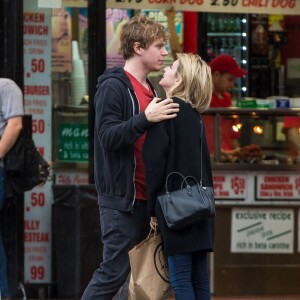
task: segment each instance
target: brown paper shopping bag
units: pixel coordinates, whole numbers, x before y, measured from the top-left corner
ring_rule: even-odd
[[[129,256],[131,268],[131,273],[128,297],[129,300],[163,300],[168,298],[173,295],[169,279],[169,273],[167,259],[162,250],[161,234],[151,232],[146,239],[129,251]]]

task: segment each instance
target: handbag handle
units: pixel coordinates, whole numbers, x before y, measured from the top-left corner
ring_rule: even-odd
[[[186,188],[190,196],[192,195],[191,188],[187,181],[187,178],[192,178],[199,186],[199,184],[198,180],[194,177],[192,176],[188,176],[184,177],[181,173],[177,172],[172,172],[170,173],[169,173],[166,179],[165,185],[166,193],[167,197],[169,197],[168,184],[169,177],[172,175],[179,175],[183,180],[181,184],[181,188],[182,188],[184,183],[186,184]]]
[[[181,190],[183,187],[183,185],[186,180],[186,183],[188,178],[189,180],[189,178],[193,180],[197,185],[201,185],[200,184],[197,179],[193,176],[190,175],[188,176],[185,177],[185,180],[182,181],[181,186]]]

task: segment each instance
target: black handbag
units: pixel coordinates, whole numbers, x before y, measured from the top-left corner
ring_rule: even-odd
[[[200,182],[192,176],[184,176],[178,172],[172,172],[166,177],[165,187],[166,193],[157,197],[160,204],[168,227],[174,229],[182,229],[198,222],[202,220],[214,217],[216,212],[215,211],[214,192],[212,187],[206,187],[202,186],[202,162],[201,165],[201,177]],[[183,180],[180,189],[170,192],[168,190],[168,181],[171,175],[177,175],[181,176]],[[194,185],[188,185],[188,179],[192,179],[195,183]],[[202,159],[202,140],[201,142],[201,161]],[[201,132],[202,130],[202,122],[201,124]]]
[[[36,186],[45,184],[47,180],[51,180],[51,168],[47,161],[43,158],[36,148],[34,142],[31,137],[26,136],[22,131],[20,135],[12,148],[7,153],[4,158],[5,179],[6,185],[6,197],[9,198],[23,193],[32,189]]]

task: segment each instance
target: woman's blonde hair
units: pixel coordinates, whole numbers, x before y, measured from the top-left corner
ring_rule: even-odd
[[[199,55],[190,54],[186,53],[178,53],[177,55],[179,63],[176,76],[179,81],[180,82],[169,91],[169,96],[172,97],[174,96],[180,98],[186,102],[191,104],[193,108],[194,108],[200,113],[206,110],[209,106],[211,101],[212,95],[212,83],[211,70],[205,61],[201,59]]]
[[[155,40],[161,39],[165,42],[169,38],[169,34],[163,25],[148,17],[142,14],[140,14],[131,18],[128,22],[123,25],[120,40],[120,52],[125,60],[126,60],[134,56],[134,51],[133,46],[135,42],[138,42],[143,49],[148,49]]]

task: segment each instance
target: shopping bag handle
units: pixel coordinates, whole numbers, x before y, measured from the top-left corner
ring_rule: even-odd
[[[151,238],[152,236],[156,236],[159,234],[158,231],[157,227],[158,229],[158,225],[155,229],[150,228],[149,235],[148,233],[147,240]]]

